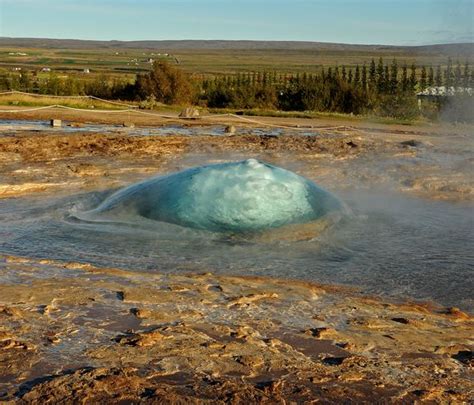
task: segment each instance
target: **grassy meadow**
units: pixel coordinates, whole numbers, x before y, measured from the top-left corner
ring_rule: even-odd
[[[318,73],[324,68],[344,65],[349,68],[370,63],[370,59],[382,57],[388,62],[394,58],[401,64],[434,65],[445,65],[448,55],[439,51],[417,51],[410,48],[375,47],[368,49],[347,48],[337,49],[208,49],[74,49],[16,48],[1,46],[0,42],[0,69],[9,70],[20,68],[28,70],[40,70],[47,67],[53,71],[65,74],[84,74],[83,69],[90,69],[90,76],[103,73],[116,75],[122,77],[132,77],[137,73],[148,71],[151,67],[149,60],[164,59],[177,64],[184,70],[197,75],[222,75],[253,71],[275,71],[279,73]],[[457,56],[462,63],[467,58],[463,53]]]
[[[6,106],[25,107],[36,107],[56,105],[60,105],[72,108],[89,109],[116,110],[127,108],[124,104],[123,106],[104,101],[83,97],[52,97],[44,95],[33,96],[31,95],[14,93],[12,94],[0,94],[0,105]],[[127,102],[127,104],[134,105],[130,102]]]

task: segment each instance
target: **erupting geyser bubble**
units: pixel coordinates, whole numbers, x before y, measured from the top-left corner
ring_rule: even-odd
[[[292,172],[252,159],[244,161],[211,165],[193,168],[177,173],[150,179],[127,187],[113,194],[89,214],[109,219],[132,215],[138,215],[152,220],[170,223],[191,228],[216,232],[243,233],[254,233],[290,225],[309,223],[327,217],[329,214],[342,211],[343,205],[338,199],[312,182]]]

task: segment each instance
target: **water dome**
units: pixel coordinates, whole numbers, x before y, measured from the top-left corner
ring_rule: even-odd
[[[169,175],[155,177],[127,187],[114,193],[88,214],[108,219],[134,215],[149,219],[201,230],[229,233],[253,233],[276,229],[285,226],[313,222],[341,210],[343,205],[336,197],[319,187],[309,180],[290,171],[253,159],[242,161],[210,165],[193,168]]]

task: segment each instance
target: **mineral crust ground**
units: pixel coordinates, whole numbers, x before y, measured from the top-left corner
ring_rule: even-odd
[[[154,269],[132,270],[95,266],[76,259],[63,261],[5,254],[0,257],[0,403],[226,403],[239,404],[262,403],[469,403],[474,396],[473,373],[473,318],[465,311],[432,303],[400,302],[367,296],[349,288],[283,279],[220,275],[212,267],[201,273],[161,274],[159,262]],[[134,136],[104,133],[68,134],[57,131],[38,132],[10,130],[0,134],[0,199],[30,198],[39,199],[117,188],[160,172],[168,173],[195,165],[204,157],[208,163],[254,157],[273,163],[289,162],[290,169],[326,185],[337,181],[340,186],[389,183],[400,192],[435,200],[473,201],[472,162],[470,130],[460,127],[443,128],[387,126],[375,125],[356,128],[350,123],[337,123],[348,126],[314,136],[292,134],[276,137],[263,135],[209,136]],[[440,149],[464,158],[442,160],[443,167],[424,157],[426,152],[435,157]],[[392,168],[376,171],[367,169],[373,160],[400,159]],[[58,117],[80,122],[94,119],[87,115]],[[420,157],[415,170],[402,160]],[[324,127],[335,123],[317,121],[310,125]],[[23,118],[46,118],[27,114]]]

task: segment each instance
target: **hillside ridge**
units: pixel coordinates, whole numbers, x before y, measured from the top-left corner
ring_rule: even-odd
[[[466,43],[444,44],[413,46],[385,45],[369,44],[367,45],[336,43],[301,41],[268,41],[246,40],[157,40],[123,41],[112,40],[110,41],[65,39],[0,37],[0,47],[18,47],[64,49],[89,49],[94,48],[117,49],[149,49],[172,50],[228,50],[237,49],[288,50],[312,50],[356,51],[354,50],[377,51],[386,50],[422,53],[443,53],[457,55],[474,55],[474,43]]]

